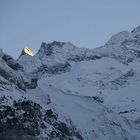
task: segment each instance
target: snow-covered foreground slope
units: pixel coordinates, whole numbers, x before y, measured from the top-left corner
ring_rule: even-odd
[[[1,126],[0,133],[0,138],[3,139],[24,139],[22,140],[29,139],[36,139],[40,140],[49,139],[56,140],[56,139],[60,140],[64,139],[65,140],[71,139],[76,140],[92,140],[94,139],[99,140],[103,139],[106,140],[110,139],[111,140],[121,140],[130,139],[139,140],[140,137],[139,132],[139,125],[132,121],[130,121],[109,109],[97,101],[93,98],[74,95],[68,94],[52,86],[47,86],[45,79],[43,79],[38,82],[38,87],[34,89],[27,90],[26,92],[14,89],[13,88],[12,92],[4,90],[0,95],[1,102],[0,105],[1,116],[0,122]]]
[[[26,92],[27,95],[26,95],[29,99],[34,100],[45,108],[47,107],[47,104],[45,104],[45,98],[47,94],[49,95],[51,100],[50,107],[56,110],[59,115],[59,118],[62,122],[65,119],[69,122],[80,131],[83,137],[83,139],[90,140],[95,139],[99,140],[102,139],[106,140],[111,139],[121,139],[139,139],[139,127],[133,122],[127,120],[126,118],[122,117],[116,113],[112,112],[113,111],[109,109],[92,98],[88,97],[82,97],[75,95],[68,94],[52,86],[47,85],[46,81],[43,79],[39,81],[39,90],[38,88],[34,90]],[[40,93],[41,90],[41,95]]]
[[[74,95],[86,97],[92,97],[117,113],[119,113],[124,116],[127,117],[132,120],[138,120],[140,115],[140,111],[139,107],[140,105],[139,101],[140,95],[139,96],[140,80],[139,67],[140,63],[136,62],[129,66],[121,63],[113,59],[109,58],[103,58],[98,60],[85,61],[77,63],[73,63],[71,64],[72,66],[71,71],[63,74],[53,75],[55,76],[50,76],[46,75],[44,79],[47,85],[51,87],[52,86],[56,89],[57,89],[69,95]]]
[[[137,27],[131,32],[124,31],[112,36],[110,40],[103,46],[95,49],[85,49],[79,48],[68,42],[59,42],[55,41],[47,44],[43,42],[38,52],[34,55],[29,56],[26,52],[22,53],[17,61],[10,56],[4,53],[0,49],[0,139],[5,140],[48,140],[100,140],[140,140],[140,105],[139,101],[140,97],[139,90],[140,92],[140,27]]]

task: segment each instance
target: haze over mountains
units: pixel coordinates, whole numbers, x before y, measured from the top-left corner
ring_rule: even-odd
[[[140,87],[140,27],[137,27],[130,32],[124,31],[112,36],[110,40],[105,45],[95,49],[79,48],[69,42],[60,42],[56,41],[49,43],[42,42],[39,52],[35,53],[27,47],[22,50],[20,57],[16,61],[10,56],[6,54],[0,49],[0,115],[0,139],[5,140],[45,140],[49,139],[54,140],[132,140],[140,140],[140,93],[139,95]]]

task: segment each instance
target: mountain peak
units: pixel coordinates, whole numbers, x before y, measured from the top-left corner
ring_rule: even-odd
[[[140,26],[139,26],[135,28],[131,31],[134,36],[136,37],[140,37]]]
[[[110,46],[115,45],[121,44],[124,40],[131,38],[131,34],[127,31],[122,31],[112,36],[108,42],[107,41],[106,45],[112,45]]]
[[[65,42],[56,41],[52,41],[54,42],[48,43],[48,45],[53,46],[62,46],[66,44]]]
[[[26,46],[23,48],[22,54],[21,52],[21,56],[24,55],[32,56],[32,57],[37,53],[34,52]]]
[[[45,55],[49,56],[53,54],[54,53],[62,52],[60,53],[70,50],[74,50],[72,49],[76,48],[76,46],[69,42],[64,42],[54,41],[50,43],[42,42],[41,46],[38,53],[42,55],[43,54],[45,53]]]
[[[44,47],[42,48],[47,47],[56,47],[56,46],[60,48],[61,48],[65,45],[69,46],[68,45],[68,44],[71,45],[69,44],[74,45],[72,43],[68,42],[62,42],[58,41],[54,41],[49,43],[43,42],[42,41],[41,47]]]

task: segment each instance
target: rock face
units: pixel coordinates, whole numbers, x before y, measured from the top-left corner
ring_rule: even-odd
[[[63,140],[107,140],[111,139],[116,140],[140,140],[140,105],[139,101],[140,79],[140,27],[136,27],[132,32],[123,31],[111,37],[111,39],[103,46],[93,49],[79,48],[69,42],[61,42],[55,41],[51,43],[47,43],[43,42],[39,50],[36,54],[27,48],[24,48],[18,60],[15,60],[10,56],[6,54],[0,49],[0,140]]]
[[[66,123],[58,121],[58,115],[55,113],[50,109],[46,110],[46,111],[38,104],[34,102],[22,97],[18,100],[14,100],[12,96],[2,96],[0,99],[1,100],[0,107],[0,139],[3,140],[19,140],[19,139],[23,140],[27,139],[30,140],[34,140],[38,139],[42,140],[47,139],[72,139],[72,137],[74,137],[80,140],[83,140],[82,136],[73,128],[70,128]],[[44,131],[44,137],[42,134]],[[10,104],[9,106],[9,102],[11,102]]]

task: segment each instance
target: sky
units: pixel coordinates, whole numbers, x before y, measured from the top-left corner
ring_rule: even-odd
[[[48,43],[54,41],[58,41],[71,42],[79,47],[92,48],[98,47],[105,44],[113,34],[117,33],[121,31],[126,30],[130,31],[134,28],[140,25],[140,0],[0,0],[0,48],[2,48],[4,52],[9,54],[16,58],[19,56],[24,46],[28,46],[31,50],[37,51],[40,47],[42,40]]]

